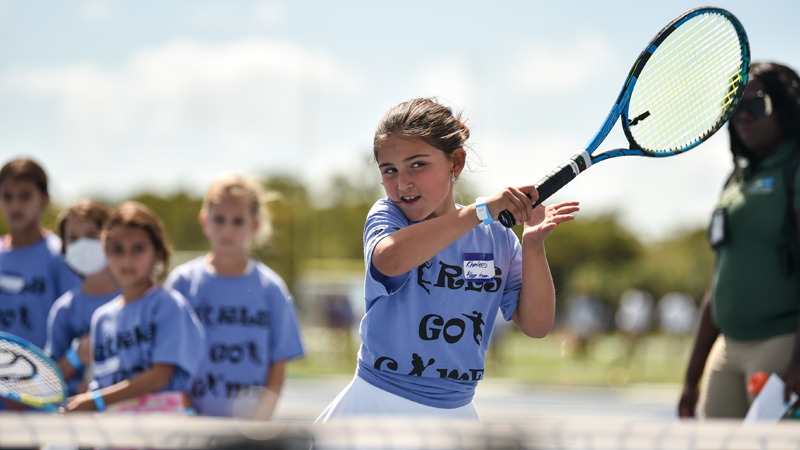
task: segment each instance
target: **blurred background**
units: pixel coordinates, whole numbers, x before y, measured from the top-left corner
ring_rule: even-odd
[[[682,0],[670,2],[420,1],[135,1],[91,0],[45,1],[0,0],[0,157],[31,156],[43,165],[51,178],[53,203],[45,225],[52,229],[58,210],[86,197],[113,205],[130,198],[150,206],[165,222],[179,264],[208,250],[197,219],[204,188],[223,171],[243,173],[261,180],[268,191],[273,235],[253,253],[278,272],[293,289],[309,356],[289,366],[290,378],[354,373],[363,305],[362,229],[368,209],[383,193],[371,154],[373,129],[387,108],[414,97],[434,96],[463,113],[471,127],[470,170],[456,184],[465,205],[508,185],[531,184],[585,146],[607,114],[633,61],[651,37],[675,16],[700,5]],[[709,284],[713,258],[704,230],[731,165],[726,129],[688,154],[662,160],[622,158],[588,171],[551,200],[576,199],[583,205],[577,220],[559,227],[545,242],[558,296],[557,329],[543,340],[529,340],[511,326],[496,326],[487,363],[487,377],[546,384],[611,386],[682,382],[699,303]],[[775,60],[800,70],[799,1],[718,1],[740,19],[748,32],[754,60]],[[621,133],[612,135],[601,148],[625,145]]]

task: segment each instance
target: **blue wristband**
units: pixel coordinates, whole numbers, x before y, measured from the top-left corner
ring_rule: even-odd
[[[102,396],[99,391],[100,390],[95,390],[91,392],[96,408],[97,411],[100,412],[104,411],[106,409],[106,405],[104,400]]]
[[[80,370],[84,368],[83,364],[80,360],[78,353],[74,348],[71,347],[66,350],[65,355],[70,365],[77,370]]]
[[[476,200],[476,211],[477,215],[484,225],[490,225],[494,220],[490,213],[486,204],[486,197],[478,197]]]

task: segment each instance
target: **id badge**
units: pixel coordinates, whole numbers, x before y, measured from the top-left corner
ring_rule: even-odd
[[[465,253],[463,265],[464,269],[464,276],[467,281],[491,281],[495,275],[493,255],[492,253]]]
[[[709,235],[709,240],[712,247],[716,249],[726,243],[728,239],[727,232],[727,216],[725,208],[720,208],[713,213],[712,218]]]

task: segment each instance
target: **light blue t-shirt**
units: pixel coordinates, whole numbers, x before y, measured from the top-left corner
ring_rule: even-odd
[[[74,339],[84,336],[89,332],[92,315],[96,309],[120,295],[119,291],[105,295],[93,295],[85,292],[78,286],[68,291],[56,300],[49,313],[47,324],[47,339],[43,350],[55,360],[60,359],[69,347]],[[75,395],[79,384],[83,377],[83,371],[81,368],[68,383],[69,395]]]
[[[377,387],[407,399],[433,407],[454,408],[468,404],[472,399],[477,382],[483,378],[485,357],[498,309],[507,322],[518,306],[521,283],[521,246],[513,232],[496,222],[488,226],[479,225],[421,266],[403,275],[389,278],[379,273],[371,263],[373,250],[380,240],[411,224],[399,208],[387,199],[381,199],[373,206],[367,218],[364,233],[365,260],[367,272],[365,283],[366,314],[362,320],[360,331],[363,342],[358,355],[357,375]],[[485,270],[490,270],[493,263],[493,275],[486,281],[469,280],[465,273],[480,265]]]
[[[199,413],[204,415],[225,416],[238,415],[234,408],[237,397],[247,395],[251,386],[260,387],[265,385],[271,363],[298,357],[304,354],[298,323],[291,296],[282,279],[263,263],[252,260],[244,275],[229,277],[212,274],[203,256],[175,268],[165,284],[182,293],[192,305],[206,332],[206,356],[201,370],[193,381],[190,395]]]
[[[69,290],[81,284],[81,279],[65,265],[61,255],[61,240],[52,233],[48,232],[45,238],[29,246],[18,248],[8,248],[7,237],[3,236],[0,248],[0,330],[24,338],[40,348],[45,346],[47,334],[47,321],[49,312],[56,299]]]
[[[191,307],[180,293],[154,286],[139,299],[124,305],[120,300],[113,300],[98,308],[92,316],[90,333],[92,348],[92,389],[101,389],[131,378],[151,368],[154,363],[173,364],[175,368],[171,382],[162,390],[167,391],[181,390],[188,391],[191,379],[197,371],[202,361],[205,342],[203,329]]]

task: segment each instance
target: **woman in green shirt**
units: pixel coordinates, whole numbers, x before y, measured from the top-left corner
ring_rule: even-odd
[[[800,78],[791,68],[771,63],[753,63],[743,98],[729,124],[730,143],[735,167],[725,186],[709,230],[709,237],[716,253],[712,285],[703,301],[700,324],[696,336],[679,405],[679,416],[694,417],[699,397],[698,381],[703,374],[702,417],[744,417],[753,398],[747,391],[748,378],[757,371],[777,372],[787,384],[786,399],[791,391],[800,392],[800,345],[797,332],[800,319],[800,245],[797,237],[800,220],[800,180],[794,172],[787,177],[785,167],[793,162],[800,151]]]

